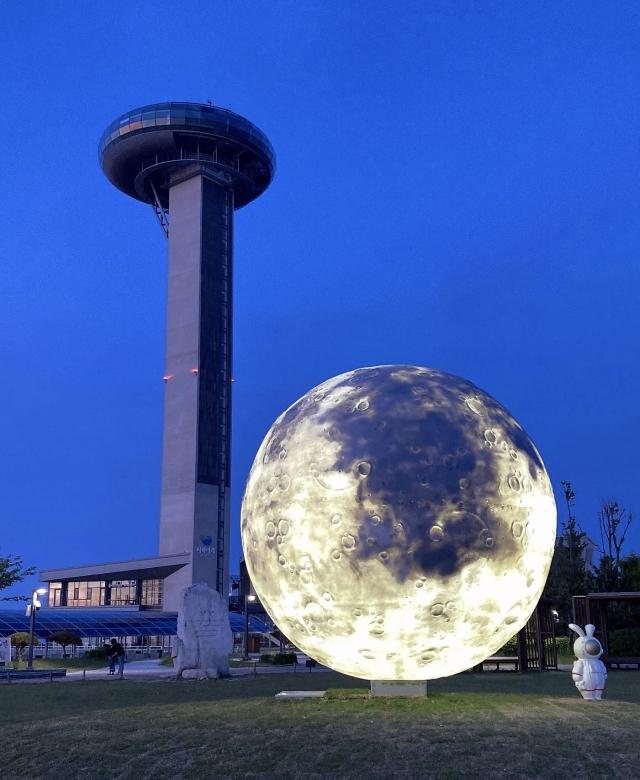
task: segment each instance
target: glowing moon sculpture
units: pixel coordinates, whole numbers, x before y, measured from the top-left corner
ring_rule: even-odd
[[[522,428],[496,400],[464,379],[427,368],[398,365],[359,369],[328,380],[305,395],[276,420],[259,449],[249,477],[242,508],[242,537],[247,569],[261,601],[277,625],[302,650],[320,662],[349,675],[373,680],[424,680],[455,674],[485,660],[525,625],[541,594],[550,564],[556,536],[556,511],[551,485],[539,453]]]

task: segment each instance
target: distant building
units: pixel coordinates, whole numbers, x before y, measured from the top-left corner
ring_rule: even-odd
[[[593,539],[585,535],[583,538],[583,545],[580,554],[585,563],[585,570],[590,573],[595,573],[595,555],[597,551],[597,545]],[[556,539],[556,546],[562,545],[567,546],[566,541],[564,536],[558,536]]]
[[[584,539],[585,545],[581,553],[585,563],[586,572],[595,573],[595,564],[594,560],[597,549],[597,546],[594,540],[585,535]]]

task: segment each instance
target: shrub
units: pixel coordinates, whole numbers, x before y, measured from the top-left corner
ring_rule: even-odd
[[[640,628],[625,628],[612,631],[609,636],[609,651],[611,656],[640,656]]]
[[[297,656],[295,652],[286,652],[280,653],[273,654],[264,653],[260,656],[259,663],[263,664],[284,665],[297,663]]]
[[[102,660],[107,658],[106,650],[107,650],[106,646],[96,648],[92,649],[84,653],[84,658],[93,659],[97,659]]]
[[[517,656],[517,637],[514,636],[494,654],[500,656]],[[556,646],[558,655],[566,655],[571,653],[572,644],[569,643],[569,638],[565,636],[558,636],[556,639]]]
[[[295,652],[285,652],[283,653],[278,653],[272,656],[272,663],[275,665],[285,665],[297,663],[297,656]]]
[[[510,656],[512,657],[517,655],[517,640],[515,636],[514,636],[494,654],[500,656]]]

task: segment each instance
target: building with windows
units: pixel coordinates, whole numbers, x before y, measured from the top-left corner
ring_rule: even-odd
[[[132,608],[138,610],[163,610],[163,602],[164,580],[189,563],[189,557],[187,553],[173,555],[103,564],[94,564],[70,568],[46,570],[41,571],[40,578],[48,585],[48,608],[70,607],[101,607]]]
[[[41,579],[48,583],[50,608],[79,607],[177,611],[182,588],[204,581],[227,598],[229,578],[232,353],[233,213],[263,194],[275,174],[275,153],[266,136],[252,123],[227,109],[192,103],[160,103],[130,111],[108,126],[99,143],[99,162],[108,180],[131,198],[150,205],[168,241],[168,284],[159,557],[106,564],[94,564],[41,572]]]

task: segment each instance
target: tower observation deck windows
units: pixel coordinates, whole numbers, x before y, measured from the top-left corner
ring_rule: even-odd
[[[129,130],[132,131],[142,128],[142,116],[141,112],[130,116]]]
[[[171,122],[170,112],[168,107],[163,109],[157,109],[155,113],[155,125],[169,125]]]

